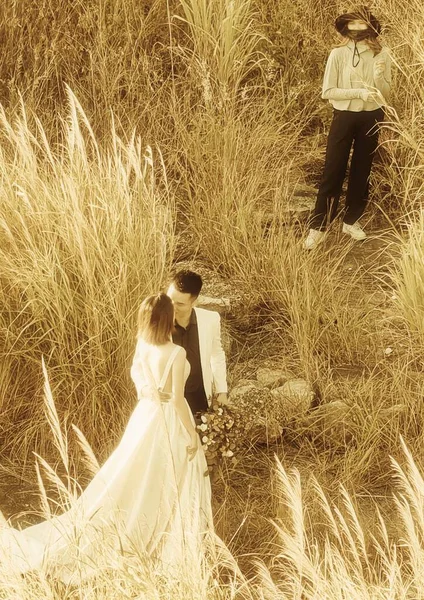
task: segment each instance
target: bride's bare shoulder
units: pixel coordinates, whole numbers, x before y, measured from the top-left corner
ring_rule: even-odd
[[[140,339],[136,346],[136,350],[135,354],[139,360],[146,360],[150,359],[155,360],[168,360],[174,351],[176,354],[175,359],[177,361],[183,361],[186,356],[186,351],[181,347],[171,342],[161,345],[155,345],[149,344]],[[177,347],[180,351],[176,352]]]
[[[175,344],[172,344],[173,348],[170,352],[176,352],[175,361],[176,364],[182,363],[185,361],[186,355],[186,350],[182,347]],[[176,350],[178,347],[179,351],[177,353]]]

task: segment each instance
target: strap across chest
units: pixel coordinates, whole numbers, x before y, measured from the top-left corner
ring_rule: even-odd
[[[182,349],[178,346],[176,346],[171,353],[166,364],[160,381],[157,389],[161,392],[166,383],[170,370],[178,352]]]

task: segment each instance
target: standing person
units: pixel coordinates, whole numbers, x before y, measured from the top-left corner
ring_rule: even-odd
[[[138,402],[131,416],[120,443],[68,512],[21,530],[2,525],[0,529],[0,560],[2,565],[20,573],[40,569],[65,582],[77,583],[81,580],[98,575],[102,570],[115,567],[122,556],[149,555],[160,561],[165,568],[178,570],[181,561],[198,562],[204,533],[212,531],[211,488],[205,456],[196,432],[194,420],[184,396],[184,387],[190,368],[184,349],[174,344],[171,336],[174,323],[174,309],[171,299],[164,294],[156,294],[145,299],[139,310],[137,343],[131,373],[137,392]]]
[[[310,224],[311,229],[304,243],[305,249],[314,249],[323,239],[326,226],[336,215],[352,143],[353,149],[348,182],[342,231],[356,240],[364,240],[367,236],[358,221],[364,212],[368,200],[369,178],[373,159],[378,143],[378,124],[385,118],[382,106],[387,103],[391,80],[391,63],[388,51],[382,47],[377,38],[381,29],[381,25],[365,5],[338,17],[335,22],[335,28],[343,37],[342,44],[331,50],[325,71],[321,98],[329,100],[333,107],[333,117],[328,137],[324,170],[316,201],[315,207]]]
[[[227,404],[226,358],[221,341],[221,329],[219,313],[195,307],[195,303],[200,293],[203,281],[200,275],[190,270],[181,270],[175,274],[168,289],[167,293],[174,303],[175,311],[175,327],[172,338],[174,342],[185,349],[191,370],[185,386],[185,397],[193,413],[197,417],[207,410],[212,401],[213,394],[216,394],[216,401],[221,404]]]

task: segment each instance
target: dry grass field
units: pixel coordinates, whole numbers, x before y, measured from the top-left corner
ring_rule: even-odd
[[[41,507],[32,453],[46,457],[59,472],[84,478],[84,456],[70,425],[81,429],[101,462],[119,439],[136,400],[129,372],[135,341],[136,312],[142,297],[165,286],[174,262],[193,259],[230,284],[243,302],[229,325],[236,342],[228,363],[230,383],[244,376],[248,360],[280,362],[312,384],[322,405],[339,400],[349,409],[342,435],[300,419],[274,447],[247,449],[234,469],[221,471],[213,483],[216,530],[225,543],[206,568],[191,564],[177,577],[168,577],[137,556],[94,581],[66,587],[37,574],[15,579],[0,565],[0,599],[36,599],[311,600],[417,600],[424,597],[424,403],[424,215],[422,207],[424,188],[424,6],[420,0],[375,0],[369,5],[384,25],[382,38],[393,59],[393,90],[372,175],[372,192],[365,222],[371,237],[360,246],[344,240],[335,226],[321,250],[304,254],[305,221],[286,218],[297,186],[318,184],[332,111],[319,95],[327,51],[338,42],[332,22],[349,4],[335,0],[278,0],[85,0],[9,0],[0,10],[0,370],[1,510],[20,524]],[[53,436],[45,411],[43,357],[64,438]]]

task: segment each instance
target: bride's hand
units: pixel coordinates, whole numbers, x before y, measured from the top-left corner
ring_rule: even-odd
[[[198,435],[196,431],[193,431],[195,432],[191,434],[191,439],[190,444],[187,448],[188,457],[190,462],[194,457],[198,449],[199,440]]]

